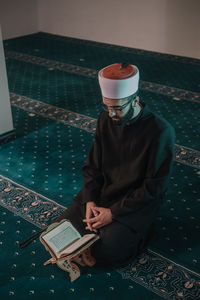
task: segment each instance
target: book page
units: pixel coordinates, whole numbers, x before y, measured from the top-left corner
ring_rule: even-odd
[[[56,254],[59,252],[74,241],[80,238],[81,236],[77,230],[76,230],[70,222],[66,221],[54,228],[42,237],[45,241],[53,250]]]
[[[78,249],[86,244],[96,236],[96,234],[87,234],[83,236],[79,239],[75,241],[69,246],[65,248],[61,251],[59,253],[59,257],[66,255],[68,255],[72,253]]]

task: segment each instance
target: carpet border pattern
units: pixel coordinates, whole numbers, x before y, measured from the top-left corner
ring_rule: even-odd
[[[14,214],[19,216],[40,228],[45,228],[49,223],[50,219],[58,216],[64,211],[65,207],[59,204],[54,201],[49,199],[44,196],[37,193],[1,175],[0,176],[0,205],[13,212]]]
[[[123,268],[115,269],[122,277],[122,279],[133,281],[149,290],[166,299],[199,299],[200,295],[200,275],[184,267],[179,265],[164,257],[150,250],[148,250],[137,257],[137,259],[127,266]],[[11,180],[1,175],[0,176],[0,205],[17,215],[38,227],[44,229],[49,223],[50,218],[58,216],[65,208],[57,203]]]
[[[59,41],[65,41],[72,42],[78,44],[84,44],[84,45],[96,47],[105,49],[109,49],[126,53],[131,53],[137,55],[143,55],[158,58],[165,59],[171,61],[175,61],[181,63],[187,63],[191,64],[198,65],[200,64],[200,59],[181,56],[170,54],[162,53],[154,51],[146,50],[135,48],[130,47],[122,46],[106,43],[88,40],[78,38],[62,36],[63,35],[58,35],[50,33],[42,32],[37,32],[36,35],[43,38],[48,38],[52,39]]]
[[[65,125],[69,125],[80,129],[88,132],[94,134],[96,129],[96,119],[71,111],[61,108],[33,99],[14,93],[10,93],[11,104],[16,107],[28,112],[30,117],[34,117],[35,115],[39,115],[45,118],[48,118],[57,122],[60,122]],[[175,147],[175,155],[174,160],[182,164],[187,165],[194,168],[200,169],[200,151],[176,144]]]
[[[148,249],[147,251],[138,256],[136,260],[132,263],[125,267],[115,270],[122,275],[122,279],[128,279],[133,281],[147,289],[166,299],[172,299],[176,300],[181,299],[187,300],[200,298],[200,275],[183,267],[164,257]]]
[[[99,71],[95,70],[61,62],[47,59],[35,56],[17,52],[13,51],[5,51],[6,59],[13,59],[21,61],[28,63],[39,65],[47,68],[52,71],[54,70],[58,70],[74,74],[96,79],[96,81],[98,76],[98,72]],[[141,80],[139,85],[139,89],[151,92],[172,97],[172,100],[179,101],[185,100],[191,102],[195,102],[200,103],[200,94],[198,93],[182,89],[168,86],[150,82],[143,81]]]

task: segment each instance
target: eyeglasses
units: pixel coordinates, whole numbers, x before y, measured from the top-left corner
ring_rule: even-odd
[[[134,98],[134,96],[132,99],[123,105],[121,106],[107,106],[104,104],[102,104],[102,108],[106,111],[112,110],[116,111],[120,111],[120,112],[124,110],[129,104],[133,102]]]

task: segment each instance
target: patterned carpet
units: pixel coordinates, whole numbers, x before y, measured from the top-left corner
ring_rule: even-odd
[[[199,139],[200,132],[199,109],[200,105],[199,60],[111,45],[41,33],[4,41],[4,43],[10,93],[16,138],[0,146],[1,169],[0,182],[0,245],[2,249],[0,279],[0,295],[5,299],[39,299],[45,297],[55,300],[64,296],[69,299],[200,299],[200,254],[199,235],[200,189],[199,185],[200,171],[200,162]],[[113,270],[83,268],[81,278],[72,284],[68,281],[67,274],[53,266],[44,267],[43,262],[49,257],[39,241],[22,250],[18,250],[18,243],[34,232],[46,226],[52,217],[57,216],[64,208],[69,206],[74,196],[82,186],[81,169],[93,140],[97,116],[101,110],[101,97],[97,79],[98,70],[108,64],[119,61],[127,61],[137,65],[141,70],[140,99],[146,102],[150,109],[164,117],[174,126],[177,136],[173,171],[167,196],[156,222],[157,228],[157,235],[150,245],[147,251],[125,268]]]

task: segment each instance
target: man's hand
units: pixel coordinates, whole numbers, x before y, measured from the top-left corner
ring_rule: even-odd
[[[92,226],[92,229],[98,229],[112,222],[112,217],[111,210],[108,208],[92,206],[91,209],[91,210],[93,213],[94,217],[87,218],[82,221],[86,223],[87,223],[88,226]]]
[[[95,217],[99,214],[95,212],[95,214],[92,209],[92,208],[96,207],[96,206],[95,202],[90,201],[92,202],[87,202],[86,205],[86,219],[92,219],[90,218]],[[91,223],[88,222],[86,228],[84,229],[90,229],[88,230],[93,231],[97,232],[97,230],[92,227]]]

